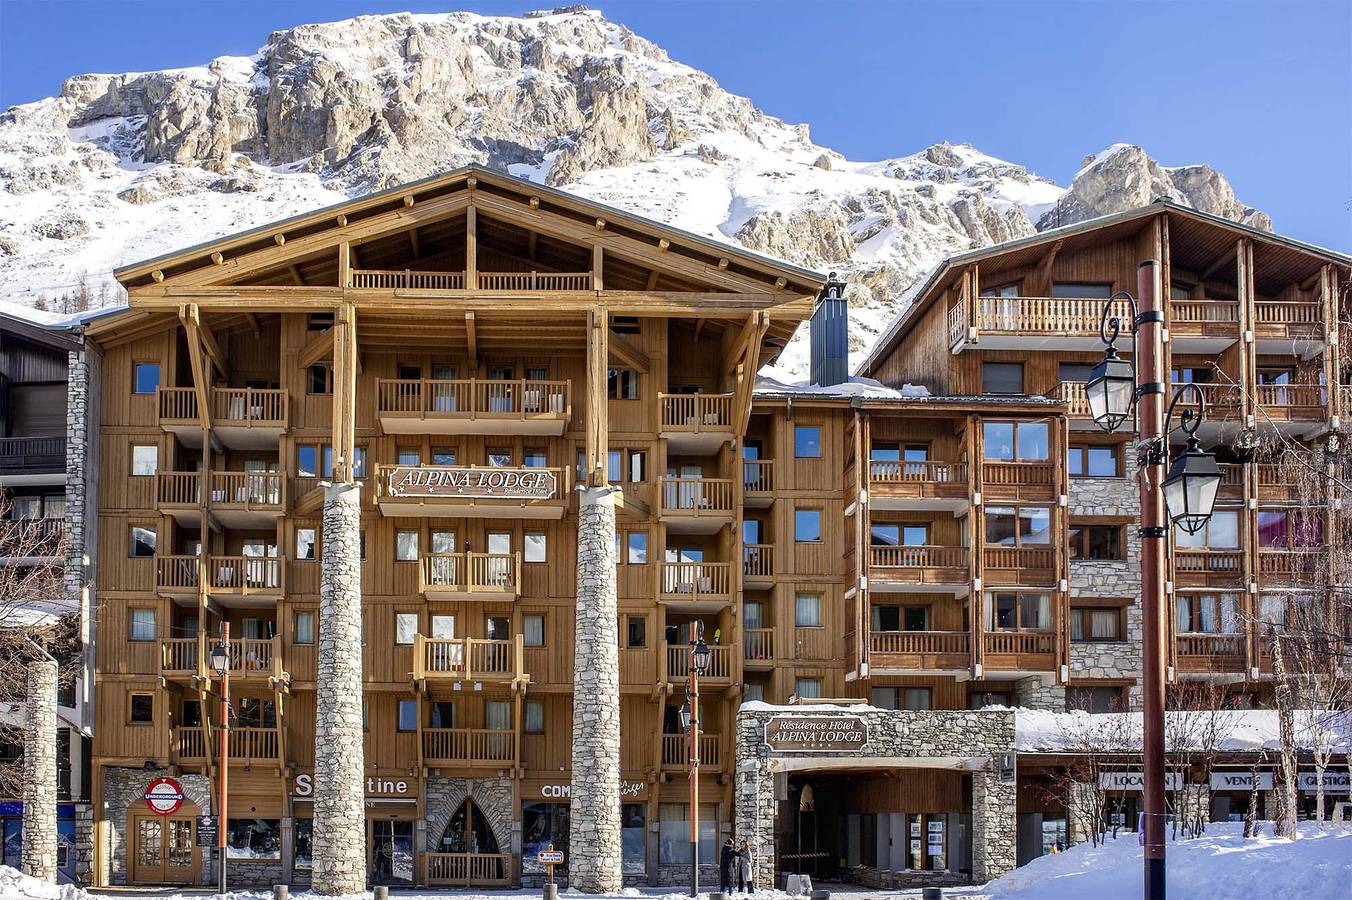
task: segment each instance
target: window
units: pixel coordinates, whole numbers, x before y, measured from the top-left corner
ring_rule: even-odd
[[[633,483],[643,482],[646,478],[646,451],[641,450],[620,448],[608,450],[606,461],[608,482],[619,483],[626,481]]]
[[[524,537],[523,558],[525,563],[543,563],[547,561],[547,537],[545,532],[525,532]]]
[[[1050,598],[1047,594],[1004,591],[986,593],[987,630],[1046,630],[1051,627],[1050,614]]]
[[[528,647],[545,647],[545,616],[538,614],[527,614],[522,617],[523,637],[523,644]]]
[[[642,649],[647,647],[646,636],[646,617],[641,615],[628,615],[626,619],[626,648],[631,649]]]
[[[795,542],[816,542],[821,540],[821,511],[816,509],[797,509],[794,514]]]
[[[639,483],[646,480],[646,451],[638,450],[629,450],[628,480],[632,483]]]
[[[160,363],[136,363],[134,367],[133,380],[133,392],[137,394],[154,394],[160,385]]]
[[[1045,461],[1049,459],[1049,433],[1047,422],[988,422],[983,423],[984,458],[989,460],[1030,461]]]
[[[886,686],[872,688],[870,701],[871,705],[882,709],[920,711],[932,709],[932,689],[927,687],[894,687]]]
[[[316,364],[309,367],[308,374],[308,395],[324,395],[333,393],[333,385],[334,373],[332,365],[324,364]]]
[[[415,364],[401,363],[397,365],[397,376],[399,380],[417,380],[421,378],[422,374],[422,369],[420,364]],[[511,378],[510,374],[504,377]]]
[[[398,701],[398,730],[404,732],[417,730],[417,700],[402,700]]]
[[[758,683],[748,682],[744,684],[744,702],[749,701],[763,702],[765,698],[765,685]]]
[[[302,477],[319,477],[330,478],[333,474],[333,455],[331,446],[319,444],[313,445],[298,445],[297,450],[297,474]]]
[[[924,525],[871,524],[870,529],[870,542],[872,546],[926,546],[929,541],[929,527]]]
[[[158,465],[158,447],[154,445],[133,445],[132,450],[131,476],[152,476],[156,473]]]
[[[228,821],[226,839],[226,853],[228,858],[253,861],[264,860],[281,860],[281,832],[279,819],[268,819],[230,818]]]
[[[1082,711],[1095,713],[1121,712],[1124,707],[1122,700],[1123,689],[1119,686],[1069,686],[1066,691],[1066,711]]]
[[[1020,290],[1020,283],[1016,282],[990,287],[984,287],[980,289],[979,296],[984,297],[1018,297]]]
[[[395,614],[396,645],[413,645],[419,626],[419,618],[417,613],[409,613],[401,612]]]
[[[315,613],[310,611],[303,611],[295,613],[294,643],[307,645],[315,643]]]
[[[405,466],[417,466],[421,464],[421,450],[417,447],[403,446],[396,449],[396,461],[398,465]]]
[[[822,679],[819,677],[800,677],[795,680],[795,696],[801,699],[816,699],[823,697],[822,688]]]
[[[616,560],[618,565],[645,565],[648,561],[648,536],[646,531],[633,531],[629,532],[617,532]]]
[[[129,698],[129,724],[154,724],[154,695],[150,693],[132,693]]]
[[[312,527],[298,527],[296,531],[296,558],[302,560],[312,560],[316,558],[316,529]]]
[[[352,474],[354,478],[365,478],[367,475],[367,453],[365,447],[354,447],[353,453],[352,470]]]
[[[432,464],[439,466],[452,466],[456,465],[457,457],[456,449],[451,447],[437,447],[432,449]]]
[[[1050,543],[1051,509],[1041,507],[998,507],[993,506],[985,508],[985,542],[989,545],[1021,546],[1032,545],[1046,545]]]
[[[1024,364],[1020,362],[982,362],[982,392],[989,394],[1024,394]]]
[[[908,687],[903,690],[903,709],[913,711],[932,710],[932,689],[928,687]]]
[[[129,610],[130,631],[129,638],[133,641],[154,641],[156,637],[156,610],[147,608],[135,608]]]
[[[1090,299],[1107,299],[1113,294],[1113,285],[1109,283],[1053,282],[1051,296],[1055,298]]]
[[[486,462],[489,467],[509,467],[513,465],[512,460],[512,454],[510,449],[498,448],[491,448],[486,451]]]
[[[814,594],[797,594],[795,600],[795,627],[819,627],[823,626],[822,615],[822,599],[820,595]]]
[[[1234,593],[1197,593],[1179,594],[1175,596],[1176,616],[1176,629],[1177,633],[1208,634],[1238,634],[1240,630],[1239,596]]]
[[[1060,362],[1058,370],[1060,383],[1084,383],[1089,381],[1095,365],[1091,363],[1078,363]]]
[[[661,802],[659,806],[659,821],[658,840],[660,865],[684,865],[688,869],[691,865],[690,817],[688,804]],[[717,804],[700,804],[698,851],[701,865],[713,866],[717,860]]]
[[[396,535],[396,560],[403,561],[417,561],[419,554],[419,532],[414,530],[397,530]]]
[[[523,729],[526,734],[544,734],[544,704],[538,701],[527,701],[525,705]]]
[[[821,427],[814,425],[797,425],[794,430],[794,454],[796,458],[821,458]]]
[[[969,709],[978,710],[988,706],[1000,706],[1007,707],[1012,706],[1012,699],[1009,692],[1002,692],[980,691],[973,690],[969,696]]]
[[[181,720],[180,724],[186,727],[196,727],[202,725],[202,705],[200,701],[196,700],[184,700],[182,704]]]
[[[1270,509],[1259,509],[1257,517],[1259,547],[1266,549],[1305,549],[1317,547],[1323,544],[1323,518],[1321,513],[1302,510]]]
[[[1219,510],[1215,510],[1206,525],[1196,534],[1190,534],[1176,527],[1174,531],[1175,546],[1181,549],[1191,548],[1212,549],[1237,549],[1239,545],[1239,516],[1236,510]]]
[[[1121,455],[1119,445],[1071,445],[1068,449],[1068,474],[1073,477],[1121,477]]]
[[[526,467],[547,467],[547,452],[543,449],[525,449],[523,456],[523,465]]]
[[[154,556],[157,544],[157,529],[153,527],[139,526],[130,526],[130,543],[129,556],[135,558],[146,558]]]
[[[608,373],[607,394],[608,399],[619,400],[633,400],[638,398],[639,391],[638,382],[639,375],[636,371],[628,369],[610,369]]]
[[[507,701],[491,700],[485,703],[485,725],[490,730],[507,730],[511,728],[511,703]]]
[[[1070,558],[1074,560],[1125,560],[1123,545],[1123,528],[1119,525],[1087,524],[1072,524],[1069,530]]]
[[[308,870],[312,869],[313,819],[296,817],[294,821],[294,868],[298,870]]]
[[[1072,605],[1070,611],[1070,637],[1072,641],[1080,642],[1105,641],[1119,641],[1123,639],[1123,626],[1124,606],[1115,604],[1110,606],[1088,605]]]

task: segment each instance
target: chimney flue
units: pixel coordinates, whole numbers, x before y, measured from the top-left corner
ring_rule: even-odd
[[[848,307],[844,296],[845,282],[837,280],[836,272],[831,272],[818,298],[810,323],[810,378],[813,385],[827,387],[848,382]]]

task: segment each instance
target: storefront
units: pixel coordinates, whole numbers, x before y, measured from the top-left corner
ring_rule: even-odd
[[[1208,782],[1210,789],[1210,820],[1214,822],[1229,822],[1244,821],[1249,814],[1251,803],[1257,803],[1255,819],[1269,819],[1266,800],[1267,795],[1273,788],[1274,780],[1272,771],[1253,771],[1249,769],[1224,769],[1216,768],[1209,773]]]
[[[77,869],[78,852],[77,833],[78,805],[74,803],[57,803],[57,824],[58,834],[57,857],[59,878],[64,882],[75,882],[79,880]],[[0,864],[18,869],[21,863],[23,820],[23,801],[0,801],[0,833],[2,840],[3,857]],[[88,814],[87,804],[84,812]]]
[[[565,863],[555,867],[555,878],[566,879],[569,854],[569,807],[572,786],[568,781],[528,779],[522,783],[520,815],[521,827],[521,883],[537,884],[546,876],[546,867],[537,861],[539,852],[551,848],[564,852]],[[624,780],[621,785],[622,866],[626,881],[642,881],[649,871],[649,823],[650,790],[646,781]],[[687,867],[689,855],[688,823],[684,835],[684,853]]]

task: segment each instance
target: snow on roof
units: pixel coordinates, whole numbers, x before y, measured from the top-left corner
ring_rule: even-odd
[[[829,398],[896,399],[916,399],[930,396],[928,389],[923,386],[906,384],[900,390],[888,387],[877,380],[861,376],[852,376],[844,383],[827,386],[822,386],[806,383],[786,383],[770,377],[761,376],[755,381],[754,395],[768,397],[791,396],[807,396]]]
[[[74,327],[81,323],[85,317],[90,316],[89,312],[72,314],[43,311],[27,305],[0,300],[0,315],[27,322],[53,330]]]
[[[1015,712],[1015,750],[1022,752],[1128,752],[1141,748],[1141,713],[1121,713],[1053,712],[1018,708]],[[1205,749],[1189,736],[1211,733],[1217,737],[1207,741],[1220,751],[1274,750],[1280,748],[1277,710],[1224,710],[1216,712],[1166,711],[1166,742],[1174,745],[1170,749]],[[1296,740],[1301,747],[1310,747],[1314,735],[1322,736],[1336,752],[1347,753],[1352,745],[1352,725],[1346,716],[1299,710],[1294,713]]]

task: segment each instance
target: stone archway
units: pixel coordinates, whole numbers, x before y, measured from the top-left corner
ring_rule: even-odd
[[[513,787],[511,779],[428,778],[426,784],[426,828],[424,846],[425,852],[437,852],[441,838],[451,818],[466,800],[472,800],[489,825],[501,853],[515,853],[520,851],[514,838],[512,799]]]
[[[1001,763],[1013,760],[1014,720],[1013,710],[953,711],[893,711],[870,707],[812,706],[772,706],[758,703],[744,705],[737,718],[737,758],[735,778],[735,813],[737,834],[751,843],[758,885],[773,885],[778,866],[775,856],[775,777],[793,771],[878,767],[959,769],[971,774],[973,880],[982,883],[1014,869],[1016,862],[1016,785],[1013,770],[1000,771]]]

